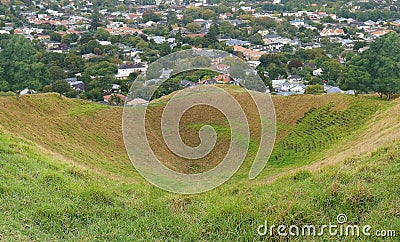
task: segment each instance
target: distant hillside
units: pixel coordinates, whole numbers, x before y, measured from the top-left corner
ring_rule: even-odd
[[[239,175],[219,188],[203,194],[188,196],[170,194],[152,186],[139,177],[131,166],[124,151],[121,133],[121,108],[110,107],[76,100],[60,99],[56,94],[24,96],[19,103],[15,97],[0,97],[0,240],[30,241],[35,240],[76,240],[201,241],[224,241],[283,240],[277,235],[261,237],[257,234],[257,228],[267,220],[269,224],[320,224],[335,223],[337,214],[347,214],[349,224],[371,225],[373,229],[398,229],[400,225],[400,174],[400,101],[387,102],[368,97],[334,96],[316,96],[274,97],[280,128],[286,133],[280,136],[276,152],[282,153],[282,157],[270,164],[260,177],[253,181]],[[307,158],[303,168],[296,168],[283,157],[297,152]],[[321,144],[310,153],[304,147],[311,144]],[[337,237],[326,235],[317,239],[337,241]],[[362,237],[360,241],[373,241],[379,239]],[[343,238],[342,241],[353,241],[355,238]],[[289,144],[297,148],[287,149]],[[188,128],[197,129],[196,124]],[[322,146],[322,141],[330,143]],[[397,241],[395,237],[387,241]]]

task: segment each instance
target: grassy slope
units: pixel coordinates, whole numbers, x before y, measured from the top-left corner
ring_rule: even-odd
[[[270,176],[268,170],[254,182],[239,177],[208,193],[192,196],[180,196],[167,193],[151,186],[138,176],[127,162],[118,132],[120,127],[119,115],[121,110],[77,101],[59,100],[57,96],[24,96],[20,104],[10,97],[0,99],[0,213],[0,239],[22,240],[93,239],[162,239],[191,241],[196,240],[260,240],[255,229],[266,219],[272,223],[302,224],[307,223],[324,224],[334,220],[339,212],[347,214],[351,222],[367,223],[376,228],[399,229],[400,225],[399,177],[400,164],[398,136],[392,137],[381,144],[389,147],[370,154],[364,154],[357,157],[343,156],[340,162],[322,171],[298,171],[280,178],[271,183],[261,182]],[[274,99],[278,111],[285,106],[293,117],[278,113],[278,120],[284,130],[296,130],[295,122],[313,107],[324,107],[332,101],[323,101],[326,97],[306,97],[315,102],[294,115],[296,108],[291,108],[290,103],[297,104],[300,97]],[[368,122],[357,131],[349,132],[355,136],[344,136],[335,147],[323,148],[329,152],[347,149],[353,140],[369,139],[364,135],[374,128],[376,137],[382,136],[378,129]],[[392,105],[386,104],[386,109],[373,115],[371,121],[380,122],[381,127],[393,127],[399,123],[398,106],[394,114]],[[351,97],[341,96],[330,99],[337,103],[335,111],[346,110],[354,101]],[[65,162],[72,160],[79,162],[77,167]],[[294,132],[288,132],[281,138],[288,137]],[[32,139],[33,143],[17,136]],[[391,133],[399,133],[398,126]],[[365,151],[370,151],[380,146],[375,146]],[[47,149],[57,152],[56,156]]]

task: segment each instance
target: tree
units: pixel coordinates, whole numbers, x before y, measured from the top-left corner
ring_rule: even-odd
[[[207,9],[203,11],[202,14],[203,19],[210,20],[214,18],[215,18],[216,15],[214,11],[210,9]]]
[[[330,59],[322,63],[323,74],[321,75],[327,80],[331,80],[336,82],[341,76],[343,67],[337,60],[333,59]]]
[[[98,28],[95,34],[95,38],[101,41],[109,40],[107,39],[110,37],[110,33],[103,28]]]
[[[234,31],[235,27],[231,23],[227,21],[224,21],[220,23],[220,29],[221,33],[222,33],[229,36],[234,37]]]
[[[269,88],[270,92],[273,92],[274,90],[273,85],[272,87],[272,82],[269,77],[265,74],[265,71],[263,67],[261,66],[260,66],[257,68],[257,72],[260,77],[266,86]]]
[[[299,59],[293,59],[289,62],[288,67],[289,71],[292,71],[292,68],[299,68],[303,66],[302,60],[301,62]]]
[[[62,37],[61,43],[68,45],[70,45],[72,42],[72,35],[68,34],[67,34],[63,36]]]
[[[63,68],[62,68],[58,66],[52,66],[49,68],[50,76],[50,77],[53,82],[58,80],[62,80],[66,78],[66,74]]]
[[[21,91],[26,88],[33,89],[40,89],[45,85],[49,84],[50,80],[48,71],[43,63],[39,63],[37,60],[36,52],[31,43],[23,35],[14,35],[8,42],[4,50],[0,54],[1,79],[8,83],[7,88],[15,93],[18,99]]]
[[[160,56],[165,56],[171,53],[171,48],[169,42],[166,41],[164,42],[163,43],[159,45]]]
[[[91,29],[95,30],[96,29],[101,26],[101,15],[98,10],[96,7],[90,17],[91,23]]]
[[[257,45],[263,45],[264,43],[262,35],[258,33],[255,34],[249,37],[249,40],[252,44]]]
[[[82,72],[84,69],[85,62],[84,61],[82,58],[73,54],[68,54],[65,59],[64,62],[65,66],[69,71],[72,74],[76,74]]]
[[[68,92],[71,88],[68,82],[67,81],[59,80],[60,81],[56,81],[53,85],[53,91],[54,91],[60,94],[60,99],[62,96],[62,94],[64,94]]]
[[[148,47],[149,46],[147,42],[142,39],[140,39],[140,41],[136,44],[136,48],[142,50],[146,50]]]
[[[60,34],[53,32],[49,34],[50,36],[50,40],[52,41],[61,42],[62,38],[62,36]]]
[[[339,80],[339,84],[342,89],[347,90],[354,90],[356,96],[361,92],[368,92],[372,89],[371,82],[371,76],[362,64],[367,61],[358,56],[351,59],[346,65],[344,69],[342,78]]]
[[[216,43],[218,40],[218,36],[220,33],[217,23],[216,25],[215,23],[211,25],[208,32],[206,36],[206,38],[210,44]]]
[[[306,91],[305,89],[305,94],[320,94],[324,93],[324,86],[322,85],[316,84],[318,85],[311,85],[307,86]]]
[[[400,60],[400,37],[396,33],[392,32],[392,33],[387,34],[382,38],[376,41],[371,45],[370,49],[363,53],[369,61],[368,69],[374,83],[373,84],[374,90],[382,95],[382,94],[386,95],[387,99],[391,99],[394,93],[400,93],[400,68],[399,64]]]
[[[196,23],[188,23],[190,24],[186,25],[186,30],[190,33],[197,33],[201,30],[201,26]]]

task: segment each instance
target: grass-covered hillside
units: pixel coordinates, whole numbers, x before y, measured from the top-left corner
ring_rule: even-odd
[[[122,108],[105,106],[76,100],[60,99],[56,94],[23,96],[20,101],[13,97],[0,97],[0,240],[11,241],[51,240],[90,241],[118,240],[123,241],[266,241],[288,240],[277,235],[260,237],[257,232],[258,226],[266,220],[271,224],[312,224],[319,225],[335,222],[337,214],[346,214],[350,224],[369,224],[375,229],[393,229],[400,233],[400,102],[396,100],[391,102],[383,101],[370,97],[356,97],[341,95],[274,97],[278,122],[278,134],[276,147],[266,168],[255,180],[247,180],[247,173],[251,164],[247,162],[233,179],[218,188],[206,193],[187,196],[171,194],[152,186],[137,174],[127,157],[123,143],[121,129]],[[193,134],[201,124],[210,121],[198,113],[201,121],[190,120],[189,116],[183,122],[187,143],[196,145],[197,137]],[[197,166],[170,162],[172,168],[195,172],[202,169],[203,162]],[[337,241],[341,238],[325,236],[315,238],[291,238],[291,240]],[[220,133],[227,132],[223,120],[216,119],[212,123]],[[378,237],[342,238],[345,241],[378,241]],[[222,148],[226,141],[222,134],[220,144]],[[398,241],[398,236],[387,241]]]

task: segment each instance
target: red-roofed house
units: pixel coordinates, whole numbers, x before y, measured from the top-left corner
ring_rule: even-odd
[[[323,29],[320,34],[320,36],[324,37],[331,36],[337,36],[344,35],[345,33],[343,29]]]
[[[104,101],[105,102],[113,104],[122,104],[120,103],[116,103],[116,99],[117,101],[118,99],[122,102],[125,102],[126,98],[124,95],[120,94],[110,94],[112,95],[108,95],[103,97]]]
[[[230,76],[226,74],[223,74],[216,76],[215,79],[218,83],[221,83],[226,84],[231,83],[232,80]]]
[[[393,30],[378,30],[371,33],[371,35],[375,37],[379,37],[383,36],[392,31]]]

